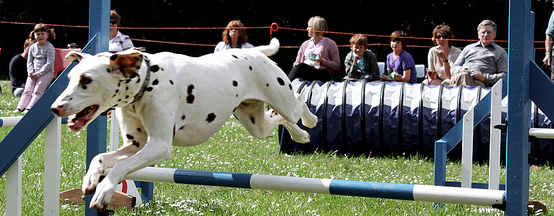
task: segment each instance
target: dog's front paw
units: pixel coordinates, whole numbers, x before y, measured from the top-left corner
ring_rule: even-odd
[[[116,185],[108,181],[103,181],[98,184],[98,185],[95,193],[91,200],[90,204],[90,208],[101,209],[109,204],[112,197],[115,191],[116,187]]]
[[[84,177],[82,185],[82,190],[83,194],[92,194],[96,188],[100,179],[100,177],[103,173],[103,170],[97,169],[93,169],[91,168]]]

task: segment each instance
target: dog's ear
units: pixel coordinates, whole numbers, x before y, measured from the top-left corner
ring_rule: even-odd
[[[138,75],[138,72],[141,66],[143,58],[143,55],[139,52],[134,52],[130,53],[118,54],[113,54],[110,58],[110,66],[113,70],[114,72],[118,73],[118,72],[122,74],[124,77],[130,78],[128,77],[133,78]]]
[[[74,51],[70,51],[65,57],[65,60],[71,62],[80,62],[87,54]]]

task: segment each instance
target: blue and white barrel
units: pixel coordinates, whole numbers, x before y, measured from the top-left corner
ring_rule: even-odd
[[[315,128],[309,129],[299,125],[310,133],[311,142],[307,144],[300,144],[292,141],[287,131],[279,127],[279,139],[282,152],[289,153],[336,152],[342,154],[359,155],[418,154],[433,156],[434,142],[439,139],[455,125],[469,109],[476,105],[481,99],[489,93],[490,89],[486,88],[465,86],[461,87],[434,85],[413,84],[400,82],[364,81],[323,82],[317,81],[304,81],[297,79],[292,82],[294,90],[301,94],[303,100],[318,118],[318,123]],[[489,126],[489,121],[487,116],[474,130],[474,158],[478,160],[488,158]],[[532,158],[536,160],[546,160],[554,162],[554,146],[552,140],[541,140],[532,140]],[[552,126],[550,120],[536,109],[532,109],[532,127],[548,128]],[[461,151],[454,149],[451,154],[456,155]],[[539,113],[538,118],[533,117],[535,113]],[[504,112],[502,120],[506,118]]]

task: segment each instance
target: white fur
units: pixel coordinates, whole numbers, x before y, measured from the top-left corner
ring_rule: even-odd
[[[86,109],[94,112],[89,113],[85,119],[78,116],[69,125],[74,132],[80,130],[103,111],[111,107],[116,107],[117,116],[121,125],[124,146],[116,151],[97,155],[92,161],[83,182],[82,188],[85,193],[91,193],[96,189],[90,206],[99,209],[108,204],[117,185],[128,173],[171,158],[171,146],[193,146],[205,142],[219,129],[234,112],[237,118],[254,137],[266,138],[275,125],[283,124],[296,142],[305,143],[310,141],[309,134],[295,125],[301,117],[304,125],[311,128],[316,125],[317,119],[294,92],[286,75],[273,61],[265,56],[276,53],[279,47],[279,40],[273,39],[269,45],[250,49],[233,49],[196,58],[167,52],[155,54],[149,54],[136,51],[124,51],[113,55],[105,53],[94,56],[72,52],[65,56],[67,60],[79,62],[68,75],[70,80],[66,89],[53,104],[51,109],[59,116],[69,116]],[[133,103],[134,96],[139,92],[147,74],[146,58],[150,61],[151,72],[148,89],[140,99]],[[98,181],[106,168],[113,168],[103,181]],[[272,107],[266,112],[264,103]]]

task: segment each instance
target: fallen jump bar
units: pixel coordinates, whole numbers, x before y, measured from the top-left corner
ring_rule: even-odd
[[[269,190],[315,193],[341,195],[381,198],[444,203],[465,204],[487,206],[492,206],[503,210],[505,191],[494,190],[440,186],[387,183],[356,181],[349,180],[323,179],[267,175],[236,173],[190,170],[166,168],[147,167],[129,174],[124,179],[152,182],[158,182],[188,184],[230,187]],[[107,175],[111,169],[107,169],[104,174]]]

